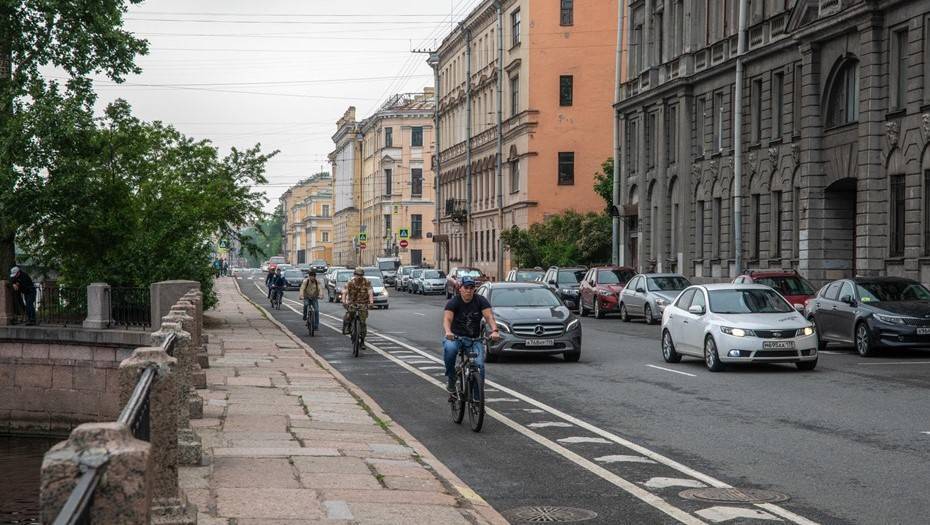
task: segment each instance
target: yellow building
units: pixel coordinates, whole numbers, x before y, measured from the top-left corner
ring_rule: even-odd
[[[356,241],[360,228],[360,206],[361,140],[355,107],[349,107],[337,124],[337,129],[332,138],[336,148],[328,156],[332,165],[334,202],[333,219],[333,259],[330,264],[347,266],[357,264],[360,250]]]
[[[283,227],[283,245],[284,257],[289,264],[298,265],[321,259],[331,262],[332,258],[334,237],[332,213],[334,208],[333,179],[328,173],[320,173],[309,178],[288,189],[280,198],[284,218]]]

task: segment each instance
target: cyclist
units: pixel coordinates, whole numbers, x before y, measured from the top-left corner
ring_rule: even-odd
[[[481,333],[481,318],[485,320],[487,326],[492,327],[491,339],[497,341],[500,337],[490,303],[482,296],[475,296],[476,281],[471,277],[466,275],[462,280],[458,295],[449,300],[445,307],[443,322],[445,337],[443,344],[445,368],[445,374],[447,378],[447,388],[450,393],[455,394],[455,365],[457,356],[463,344],[459,338],[466,338],[474,340],[472,348],[477,355],[475,362],[479,368],[483,380],[485,372],[484,363],[485,358],[483,346],[480,341]]]
[[[348,334],[351,328],[349,322],[351,318],[353,305],[357,307],[360,323],[360,337],[364,340],[367,330],[368,305],[374,305],[374,298],[373,289],[370,282],[364,276],[364,270],[361,268],[356,268],[354,272],[354,277],[347,283],[345,292],[343,295],[343,305],[346,309],[343,325],[343,335]]]
[[[270,301],[271,297],[272,282],[275,276],[276,265],[269,265],[268,273],[265,280],[266,287],[268,290],[267,296]]]
[[[308,316],[308,306],[312,304],[314,313],[313,324],[314,330],[319,329],[319,305],[318,300],[320,297],[320,288],[319,283],[316,278],[316,272],[311,270],[301,285],[298,298],[303,302],[303,320],[306,321]]]
[[[287,284],[285,279],[282,274],[280,268],[276,268],[274,275],[270,278],[269,296],[274,298],[276,293],[279,301],[283,295],[283,291]]]

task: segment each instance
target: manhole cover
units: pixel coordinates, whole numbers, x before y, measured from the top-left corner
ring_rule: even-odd
[[[515,524],[532,523],[570,523],[584,521],[596,518],[597,513],[583,509],[569,507],[549,506],[529,506],[512,509],[503,513],[510,522]]]
[[[728,488],[701,488],[699,489],[689,489],[679,493],[680,497],[691,500],[706,502],[729,503],[777,503],[787,501],[790,497],[785,494],[767,490]]]

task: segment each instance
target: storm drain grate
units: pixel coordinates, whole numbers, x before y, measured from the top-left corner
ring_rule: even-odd
[[[508,520],[513,524],[536,523],[570,523],[584,521],[596,518],[598,514],[588,510],[570,507],[548,506],[530,506],[512,509],[503,513]]]
[[[773,491],[754,489],[722,488],[701,488],[699,489],[689,489],[681,492],[679,496],[686,499],[705,502],[724,503],[749,503],[753,504],[766,503],[780,503],[788,500],[789,496],[785,494]]]

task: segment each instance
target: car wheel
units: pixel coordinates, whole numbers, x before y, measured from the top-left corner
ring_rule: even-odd
[[[580,359],[581,351],[580,350],[576,351],[565,352],[563,355],[566,362],[578,362]]]
[[[811,361],[805,361],[796,363],[797,368],[802,371],[809,371],[814,370],[817,364],[817,359]]]
[[[652,313],[651,306],[647,304],[644,308],[644,312],[645,322],[647,325],[651,325],[655,324],[655,320]]]
[[[625,322],[629,322],[630,320],[630,316],[629,318],[628,312],[624,303],[620,303],[620,315],[621,321]]]
[[[594,314],[595,318],[599,319],[603,319],[604,315],[602,311],[600,309],[599,302],[595,297],[594,302]]]
[[[708,337],[705,341],[704,347],[705,363],[708,369],[713,372],[719,372],[725,369],[725,365],[720,360],[715,342],[712,337]]]
[[[585,308],[583,304],[583,300],[579,297],[578,306],[578,312],[577,312],[579,317],[584,317],[587,315],[587,311]]]
[[[384,305],[383,308],[386,309],[384,310],[389,309],[389,305]]]
[[[861,322],[856,325],[855,338],[855,343],[856,349],[860,356],[867,357],[873,356],[875,352],[874,351],[873,345],[868,327],[864,322]]]
[[[663,333],[662,342],[662,351],[664,360],[668,363],[677,363],[681,361],[682,357],[676,350],[669,332],[666,329]]]

